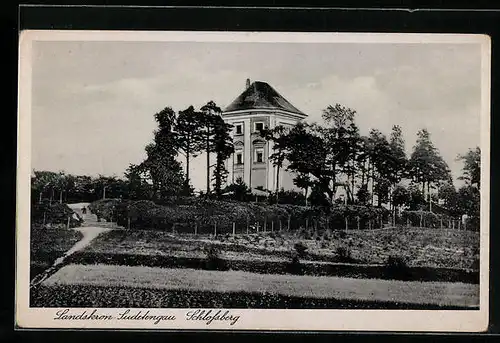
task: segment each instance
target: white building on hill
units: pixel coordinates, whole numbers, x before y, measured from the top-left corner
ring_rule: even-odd
[[[235,148],[234,154],[228,159],[226,167],[229,172],[227,180],[228,184],[234,183],[240,176],[251,189],[262,188],[271,191],[276,191],[276,168],[268,158],[273,152],[272,142],[268,142],[260,136],[260,130],[267,128],[271,129],[279,125],[291,127],[308,116],[296,108],[267,83],[260,81],[251,82],[247,80],[245,90],[228,106],[223,111],[222,116],[225,121],[233,125],[232,135]],[[278,188],[299,190],[293,183],[294,175],[286,170],[286,160],[284,166],[280,168]]]

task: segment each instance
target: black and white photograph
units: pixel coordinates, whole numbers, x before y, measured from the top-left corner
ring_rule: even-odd
[[[291,329],[367,329],[456,330],[486,327],[488,314],[489,64],[490,41],[485,35],[156,32],[28,32],[21,38],[19,136],[18,211],[17,247],[17,315],[26,326],[78,327]]]

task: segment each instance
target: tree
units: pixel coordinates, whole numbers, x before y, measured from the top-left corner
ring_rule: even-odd
[[[453,184],[448,182],[440,185],[438,189],[438,199],[441,199],[445,208],[449,210],[451,214],[455,215],[459,215],[461,211],[459,205],[458,194]]]
[[[207,170],[206,183],[206,191],[207,197],[210,193],[210,153],[214,151],[212,147],[213,141],[214,133],[215,118],[221,114],[222,110],[213,101],[209,101],[207,104],[201,107],[201,111],[203,112],[203,127],[202,134],[205,148],[206,158],[206,166]]]
[[[155,114],[155,119],[158,124],[158,130],[154,131],[154,142],[146,146],[146,152],[147,156],[145,160],[137,166],[138,172],[144,174],[151,180],[154,194],[155,197],[162,197],[180,194],[185,185],[181,164],[176,160],[178,136],[174,131],[175,123],[175,112],[168,107]]]
[[[300,175],[307,175],[310,179],[311,185],[314,185],[318,190],[318,192],[327,192],[331,199],[333,196],[333,192],[330,188],[331,175],[327,159],[328,153],[325,140],[318,131],[318,129],[314,126],[299,122],[288,133],[288,137],[290,143],[286,157],[289,162],[287,169],[295,172]]]
[[[230,135],[233,125],[227,123],[219,116],[215,116],[213,119],[213,130],[214,134],[213,141],[213,147],[212,151],[216,153],[216,164],[213,173],[214,187],[214,191],[217,197],[220,197],[222,193],[222,185],[225,183],[228,173],[225,166],[225,162],[231,155],[234,151],[234,147],[232,138]]]
[[[65,192],[68,185],[68,181],[67,176],[63,171],[60,171],[60,172],[56,174],[56,176],[54,180],[54,189],[58,191],[59,193],[59,203],[63,204],[63,192]]]
[[[481,151],[479,147],[474,148],[476,149],[469,149],[467,153],[463,155],[459,155],[457,160],[463,160],[464,164],[462,171],[463,174],[458,179],[465,181],[467,185],[476,187],[480,189],[481,160]]]
[[[128,185],[127,184],[128,192],[128,198],[134,200],[138,200],[151,199],[153,196],[153,190],[151,185],[147,182],[143,172],[139,166],[132,164],[126,169],[125,175]]]
[[[419,187],[415,184],[411,184],[408,190],[410,195],[410,197],[408,205],[410,210],[422,210],[425,206],[425,198],[423,193]]]
[[[394,207],[400,208],[404,206],[409,204],[411,200],[411,195],[409,190],[405,187],[401,185],[399,185],[394,188],[392,196],[393,198],[393,203]]]
[[[388,194],[390,185],[393,180],[392,160],[393,160],[391,147],[385,135],[378,130],[372,129],[368,138],[368,153],[370,166],[369,167],[370,172],[369,177],[371,179],[372,189],[371,193],[372,195],[372,205],[373,203],[373,195],[377,193],[378,205],[380,206],[382,202],[386,202],[388,199]]]
[[[304,190],[305,206],[308,206],[308,192],[309,188],[313,185],[313,183],[309,174],[305,173],[299,173],[294,179],[293,181],[296,186]]]
[[[247,201],[251,192],[251,190],[245,183],[241,177],[238,177],[234,183],[226,187],[225,191],[227,192],[231,192],[232,193],[235,200],[242,201]]]
[[[330,181],[331,194],[331,202],[336,194],[336,187],[340,184],[336,181],[341,174],[345,174],[347,181],[347,186],[349,183],[352,191],[347,193],[351,195],[350,202],[353,202],[352,195],[355,191],[356,163],[359,157],[362,143],[358,128],[354,122],[356,111],[338,104],[328,107],[323,111],[322,118],[328,126],[320,130],[327,144],[328,150],[328,157],[327,157]]]
[[[283,125],[279,125],[271,129],[266,129],[262,130],[260,134],[264,138],[269,142],[272,142],[272,146],[273,152],[269,157],[273,164],[276,168],[276,193],[278,193],[279,187],[279,179],[280,171],[286,158],[287,152],[287,148],[289,145],[289,138],[287,134],[287,130]],[[279,198],[280,197],[276,196],[277,203]]]
[[[389,204],[394,216],[395,216],[395,210],[393,197],[393,193],[396,186],[402,179],[407,173],[407,168],[408,162],[405,150],[405,143],[401,127],[398,125],[394,125],[392,129],[389,142],[389,146],[391,154],[390,164],[389,166],[390,172],[386,176],[389,183]]]
[[[367,184],[362,184],[359,188],[357,192],[356,191],[356,196],[358,203],[362,204],[366,204],[369,201],[370,197],[370,191],[369,193]]]
[[[50,191],[50,201],[52,201],[54,195],[54,191],[57,183],[58,178],[58,174],[54,172],[48,171],[34,171],[31,179],[31,183],[32,197],[34,194],[34,198],[38,197],[38,202],[41,203],[44,193]]]
[[[177,142],[180,152],[183,153],[186,159],[186,172],[184,189],[184,193],[189,194],[191,193],[189,172],[190,162],[190,158],[195,158],[203,148],[203,135],[201,131],[204,125],[203,113],[195,111],[194,106],[189,106],[186,110],[180,111],[176,121]]]
[[[409,161],[409,170],[414,182],[421,184],[422,193],[425,197],[427,190],[427,196],[429,199],[429,210],[432,210],[432,201],[430,201],[430,191],[431,185],[443,180],[451,180],[451,175],[448,166],[432,143],[429,132],[424,128],[417,133],[418,138]]]

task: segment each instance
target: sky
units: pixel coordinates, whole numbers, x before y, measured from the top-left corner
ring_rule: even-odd
[[[457,155],[480,145],[481,53],[479,44],[434,44],[314,43],[162,42],[36,41],[33,45],[32,78],[32,168],[36,170],[64,171],[75,175],[113,175],[121,177],[130,163],[138,164],[145,158],[144,147],[151,142],[155,127],[154,114],[168,106],[179,112],[191,105],[199,108],[211,99],[224,109],[244,90],[246,78],[267,82],[296,107],[308,115],[306,121],[321,123],[321,111],[329,105],[338,103],[356,110],[356,121],[363,135],[375,128],[388,135],[393,125],[402,126],[408,155],[415,143],[417,130],[428,128],[432,140],[449,166],[455,179],[461,174],[462,162],[456,161]],[[194,188],[203,188],[205,179],[204,160],[202,156],[191,163],[190,172]]]

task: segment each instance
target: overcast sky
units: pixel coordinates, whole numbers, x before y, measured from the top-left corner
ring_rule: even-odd
[[[151,140],[155,125],[153,115],[168,105],[177,111],[192,105],[199,107],[212,99],[223,109],[244,90],[246,79],[266,81],[295,106],[307,114],[309,122],[321,122],[321,111],[330,104],[340,103],[357,111],[356,121],[363,134],[375,127],[388,135],[393,124],[402,126],[408,152],[412,150],[418,129],[427,128],[433,141],[452,170],[455,179],[460,173],[462,164],[455,161],[457,155],[480,144],[480,44],[399,44],[293,43],[217,43],[171,42],[40,42],[33,43],[32,116],[32,168],[38,170],[65,171],[72,174],[107,175],[121,176],[130,163],[140,163],[144,157],[144,148]],[[202,158],[192,164],[193,185],[202,188],[205,178]]]

